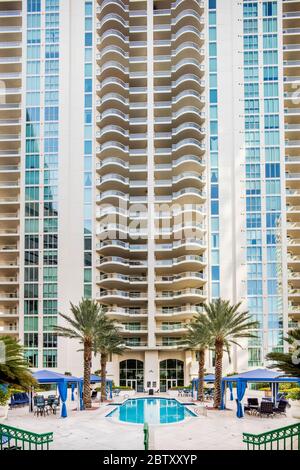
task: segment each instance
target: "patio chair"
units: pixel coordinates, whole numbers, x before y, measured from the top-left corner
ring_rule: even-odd
[[[274,417],[274,407],[272,402],[266,401],[262,401],[259,409],[258,410],[259,416],[261,417],[265,416],[270,417],[268,416]]]
[[[48,408],[46,404],[46,400],[45,400],[44,396],[38,396],[34,397],[34,415],[41,416],[45,416],[47,412],[48,415]]]
[[[283,415],[281,414],[286,415],[286,409],[288,405],[288,401],[284,399],[281,399],[279,402],[277,407],[273,408],[275,414]]]
[[[259,403],[258,398],[248,398],[247,401],[247,405],[244,406],[244,411],[249,413],[250,414],[255,412],[258,411],[259,407]]]
[[[47,404],[49,408],[53,413],[54,414],[56,414],[57,408],[59,408],[60,403],[59,399],[60,398],[55,395],[49,395],[47,399]]]

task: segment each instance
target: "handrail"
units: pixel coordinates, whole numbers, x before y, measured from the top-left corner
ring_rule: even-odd
[[[19,448],[19,440],[21,445],[20,450],[49,450],[49,445],[53,440],[53,432],[44,433],[40,434],[35,433],[21,429],[5,425],[0,423],[0,450],[3,450],[5,448],[11,448],[9,447]],[[6,444],[3,443],[7,440]],[[26,443],[28,445],[25,447]]]
[[[291,425],[266,432],[261,434],[257,434],[243,433],[243,441],[247,446],[247,450],[300,450],[300,423]]]

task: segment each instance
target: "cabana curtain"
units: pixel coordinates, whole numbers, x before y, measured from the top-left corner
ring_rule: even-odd
[[[67,382],[59,382],[58,385],[59,394],[62,402],[62,406],[61,415],[62,418],[66,418],[67,416],[66,399],[67,401],[67,388],[68,390]]]
[[[240,381],[237,381],[237,417],[241,418],[244,416],[244,412],[243,408],[242,401],[244,397],[247,386],[247,382],[238,380]]]

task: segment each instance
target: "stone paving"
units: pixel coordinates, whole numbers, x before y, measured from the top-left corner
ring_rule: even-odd
[[[75,412],[76,402],[67,401],[69,417],[63,420],[58,416],[52,415],[41,417],[36,417],[25,408],[17,408],[8,412],[8,419],[3,423],[34,432],[54,432],[54,441],[50,449],[138,450],[143,448],[143,425],[123,424],[106,418],[107,413],[111,410],[113,406],[94,404],[95,409],[88,411]],[[220,450],[224,449],[239,450],[246,448],[241,440],[243,432],[258,433],[282,427],[297,422],[290,415],[290,409],[287,417],[263,418],[252,416],[247,416],[243,419],[236,418],[234,408],[235,402],[227,402],[227,406],[233,410],[222,411],[208,410],[207,415],[190,418],[183,422],[170,425],[151,426],[151,447],[157,450]],[[116,401],[121,402],[120,397]]]

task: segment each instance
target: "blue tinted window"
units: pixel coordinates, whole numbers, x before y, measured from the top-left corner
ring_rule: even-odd
[[[266,177],[267,178],[279,178],[280,176],[280,164],[278,163],[268,163],[265,165]]]
[[[217,201],[212,201],[211,204],[211,214],[214,215],[218,215],[219,213],[219,202]]]
[[[90,141],[85,141],[84,144],[84,153],[88,155],[92,154],[92,142]]]
[[[41,0],[27,0],[27,11],[30,12],[40,12],[41,10]]]
[[[212,266],[212,278],[213,282],[215,280],[219,280],[220,278],[220,268],[217,266]]]
[[[88,32],[90,33],[85,33],[85,46],[92,46],[92,33]]]

